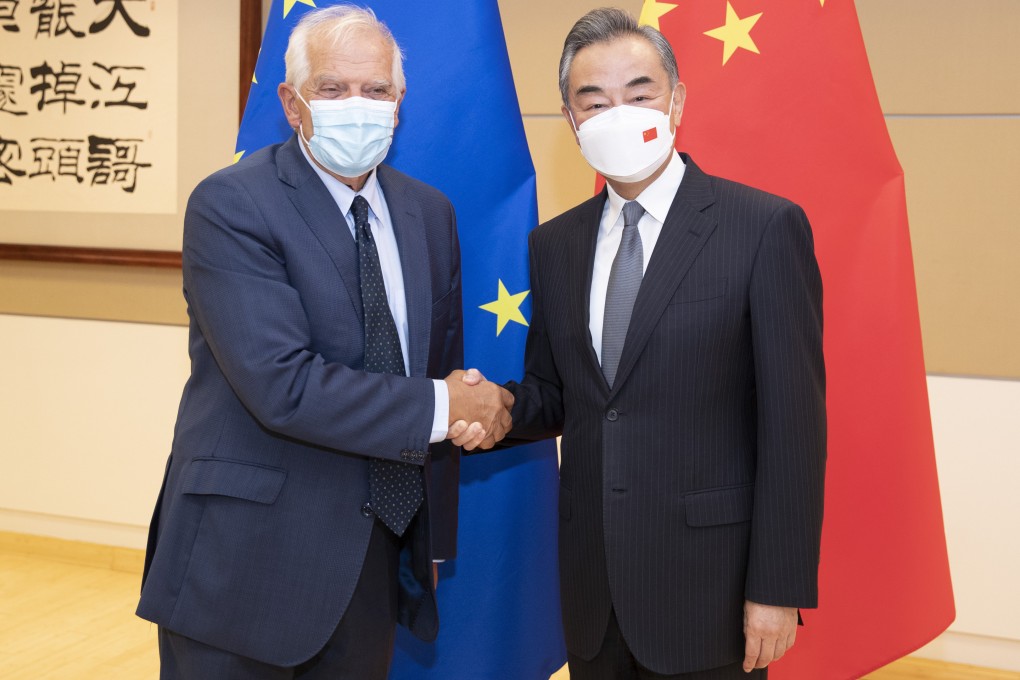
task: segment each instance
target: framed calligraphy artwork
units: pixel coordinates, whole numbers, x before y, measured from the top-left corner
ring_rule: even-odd
[[[210,155],[201,133],[202,121],[190,107],[215,107],[210,116],[228,117],[223,149],[231,149],[235,109],[197,91],[212,89],[203,77],[220,83],[221,96],[232,91],[238,66],[236,35],[241,28],[240,101],[246,97],[261,32],[259,0],[235,0],[230,8],[197,0],[0,0],[0,258],[152,266],[179,266],[180,225],[184,202],[179,182],[190,183],[231,160],[228,153]],[[216,24],[200,28],[212,34],[223,27],[224,40],[190,44],[188,33],[205,20]],[[179,169],[179,155],[195,166],[201,160],[206,167]],[[213,64],[232,65],[225,79]]]

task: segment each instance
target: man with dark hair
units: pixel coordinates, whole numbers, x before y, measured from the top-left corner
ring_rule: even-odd
[[[793,646],[800,607],[816,607],[826,439],[821,286],[810,227],[803,211],[791,201],[703,173],[689,156],[673,149],[686,97],[672,49],[661,33],[617,9],[598,9],[578,20],[566,39],[559,69],[564,114],[589,164],[607,180],[600,194],[537,228],[530,236],[532,315],[522,382],[508,385],[516,398],[510,442],[528,441],[562,434],[559,538],[563,616],[572,680],[651,679],[717,680],[766,675],[766,667]]]

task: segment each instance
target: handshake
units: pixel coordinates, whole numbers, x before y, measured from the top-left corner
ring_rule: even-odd
[[[455,371],[445,378],[449,393],[449,428],[447,436],[453,443],[470,451],[476,448],[488,450],[505,437],[512,425],[510,411],[514,403],[514,396],[502,387],[486,380],[477,369]]]

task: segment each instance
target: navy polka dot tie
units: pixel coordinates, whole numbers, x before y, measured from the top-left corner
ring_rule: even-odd
[[[368,219],[369,206],[364,197],[357,195],[350,208],[354,219],[359,258],[361,291],[364,311],[365,351],[364,369],[369,372],[406,375],[405,367],[398,334],[388,303],[377,249]],[[420,467],[410,464],[373,457],[370,461],[370,504],[376,515],[398,536],[402,535],[423,501],[422,477]]]

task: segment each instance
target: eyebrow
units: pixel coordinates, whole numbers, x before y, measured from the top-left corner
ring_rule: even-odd
[[[640,76],[633,79],[627,83],[626,87],[630,88],[642,85],[653,84],[654,80],[649,76]]]
[[[632,88],[644,85],[655,83],[654,79],[646,74],[633,79],[626,84],[625,88]],[[575,95],[579,96],[587,94],[601,94],[605,91],[601,87],[594,85],[587,85],[581,87],[576,90]]]

